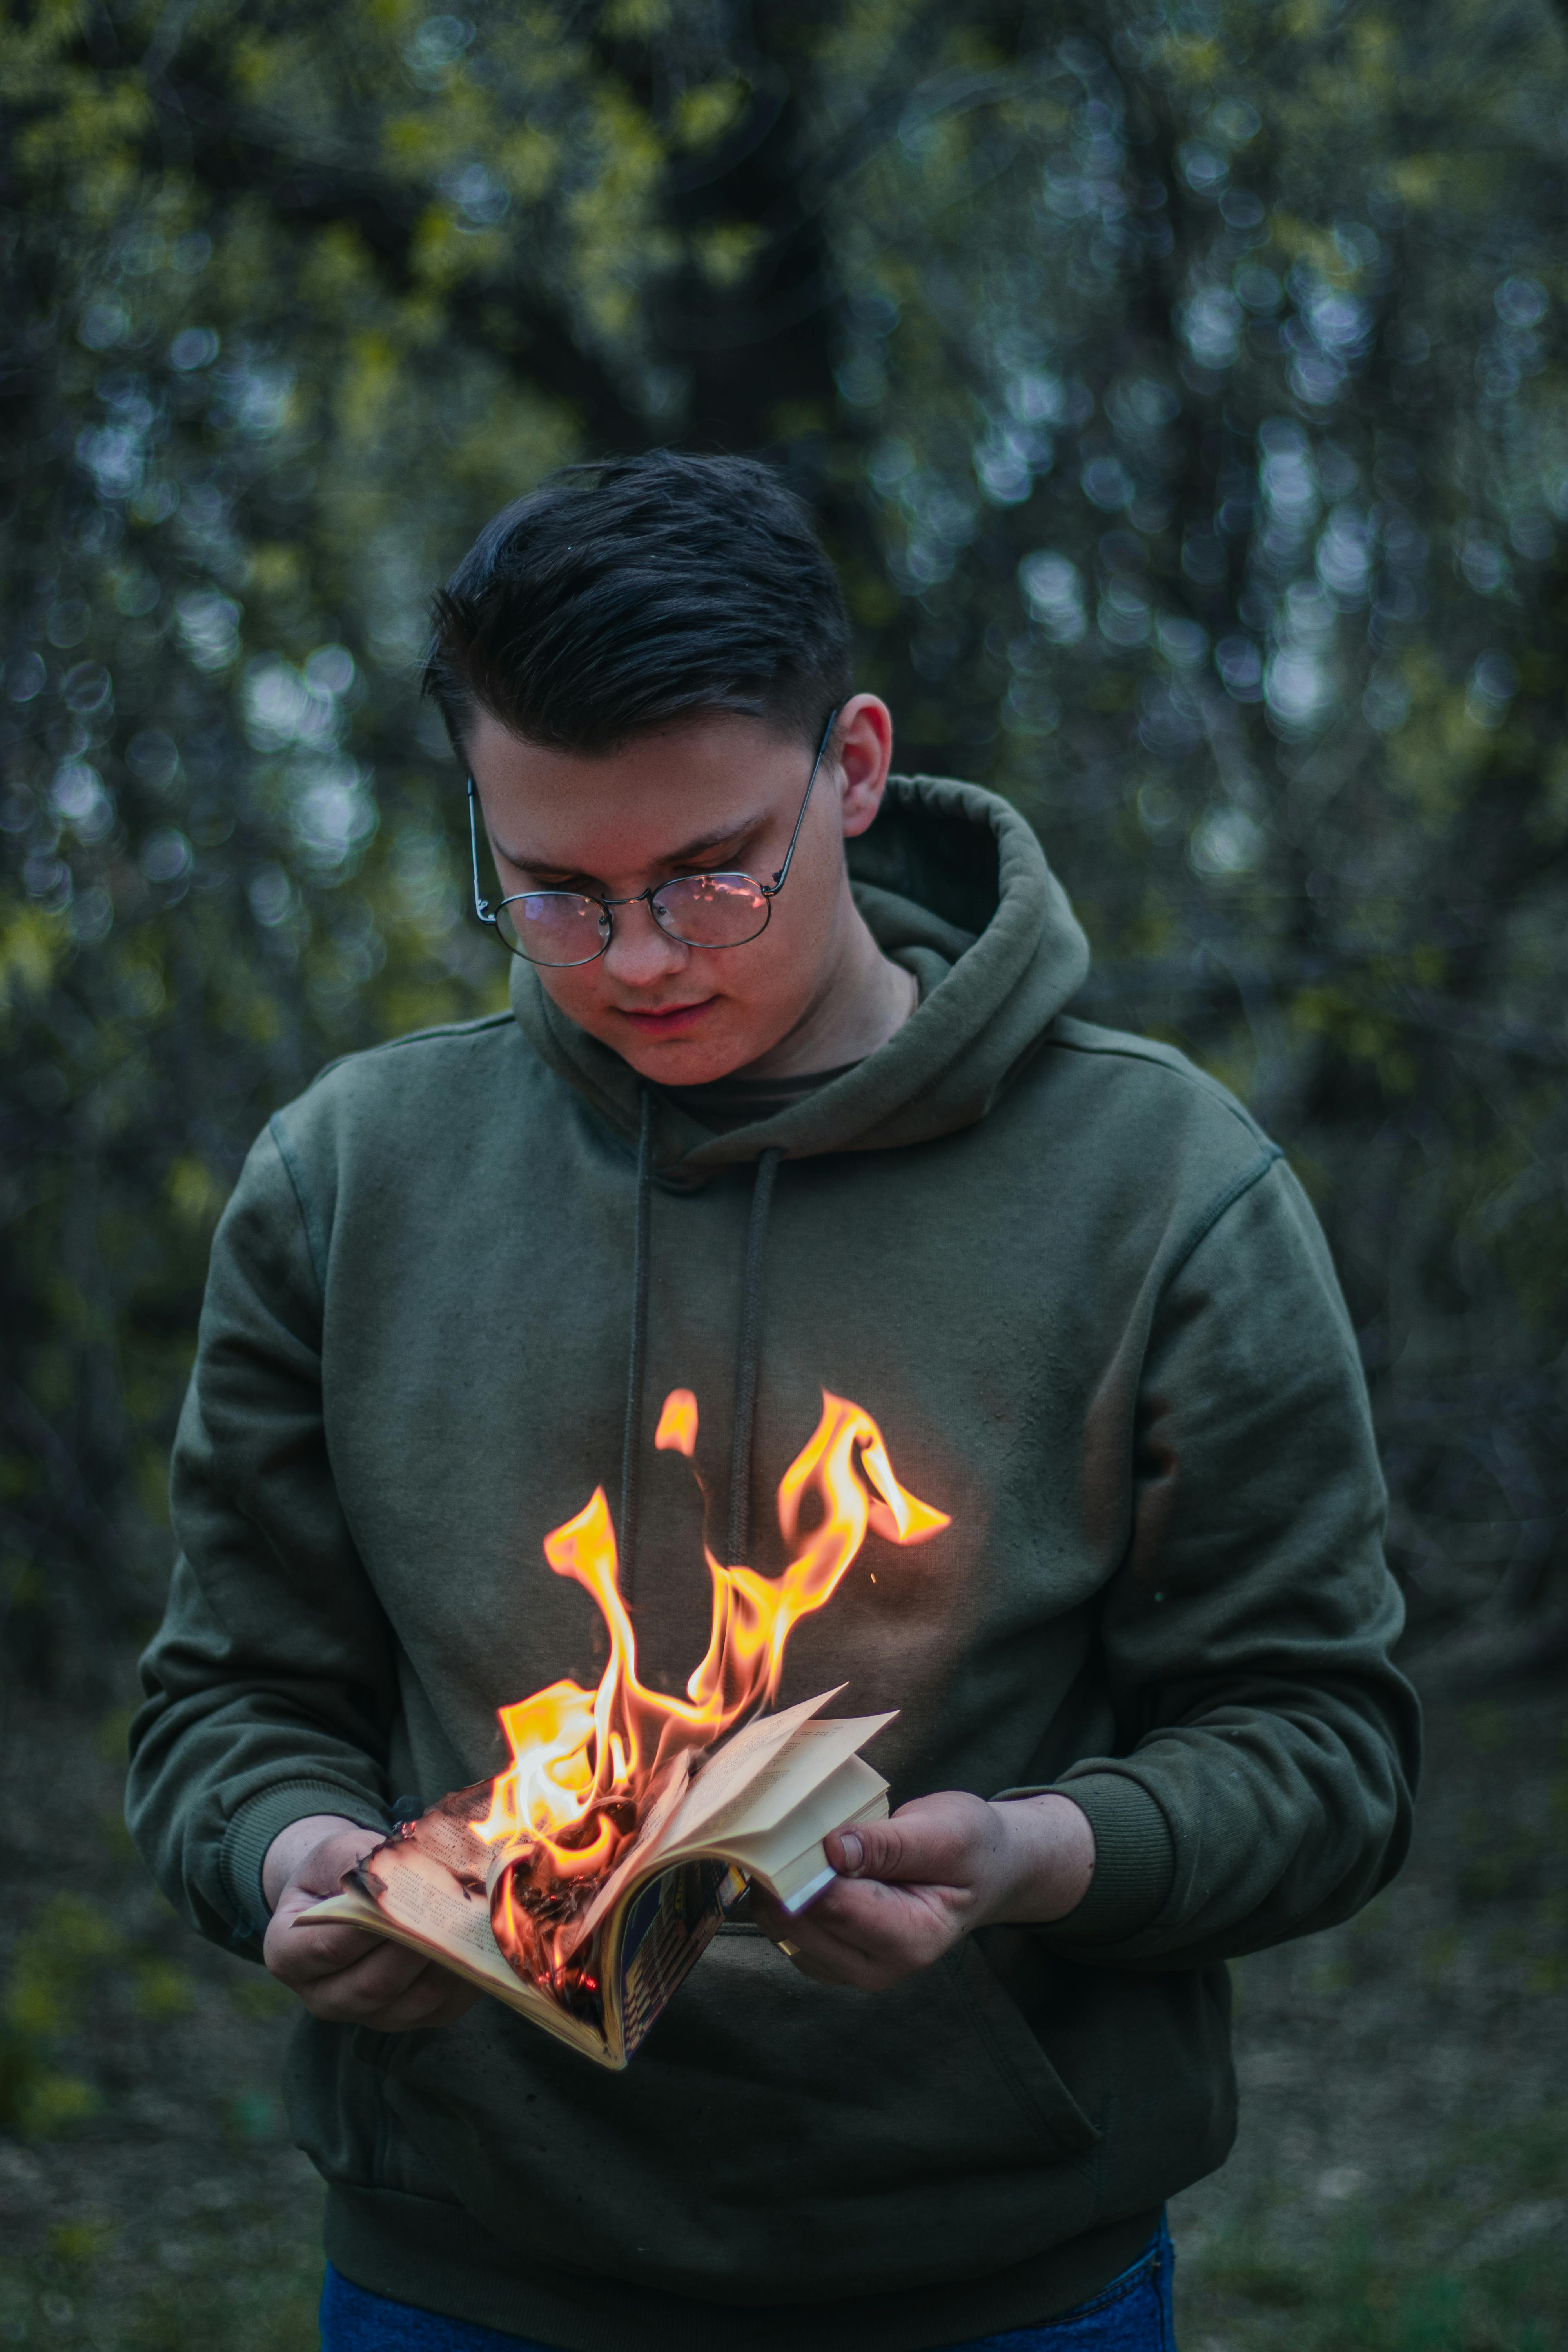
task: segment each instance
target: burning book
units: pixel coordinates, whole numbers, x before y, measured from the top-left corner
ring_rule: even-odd
[[[778,1488],[778,1524],[795,1556],[777,1579],[707,1557],[712,1585],[711,1640],[681,1700],[648,1688],[637,1678],[635,1633],[619,1586],[616,1539],[604,1491],[543,1542],[549,1565],[592,1593],[609,1632],[610,1659],[595,1691],[564,1679],[499,1712],[513,1760],[496,1779],[447,1797],[365,1857],[342,1892],[301,1915],[301,1923],[349,1923],[425,1952],[602,2064],[621,2068],[753,1878],[796,1913],[831,1881],[822,1841],[834,1831],[887,1813],[886,1783],[857,1752],[891,1717],[818,1719],[831,1693],[771,1715],[792,1625],[829,1601],[871,1531],[902,1546],[921,1542],[949,1523],[898,1484],[878,1424],[858,1406],[825,1393],[822,1420]],[[691,1456],[699,1421],[691,1392],[675,1390],[665,1401],[655,1444]],[[819,1507],[810,1531],[801,1532],[808,1496]]]

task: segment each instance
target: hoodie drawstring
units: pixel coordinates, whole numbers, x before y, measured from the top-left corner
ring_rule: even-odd
[[[640,1440],[646,1365],[648,1294],[650,1277],[649,1247],[653,1168],[654,1106],[651,1089],[641,1091],[641,1112],[637,1171],[633,1250],[633,1303],[621,1483],[621,1516],[618,1535],[619,1580],[623,1597],[630,1601],[635,1567],[639,1493]]]
[[[761,1153],[756,1166],[747,1242],[733,1411],[733,1428],[730,1481],[730,1506],[724,1564],[731,1567],[750,1564],[751,1507],[756,1405],[761,1346],[763,1265],[765,1232],[781,1151],[773,1147]]]
[[[728,1525],[724,1565],[748,1564],[757,1395],[761,1350],[763,1273],[765,1235],[781,1150],[773,1147],[761,1154],[756,1165],[747,1238],[734,1398]],[[619,1586],[628,1604],[633,1591],[637,1534],[642,1421],[646,1377],[653,1175],[654,1101],[651,1089],[642,1089],[633,1234],[633,1303],[621,1483],[621,1509],[618,1534]]]

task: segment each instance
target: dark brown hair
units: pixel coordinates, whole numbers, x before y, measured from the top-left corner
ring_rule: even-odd
[[[563,470],[492,520],[436,600],[423,688],[437,704],[458,757],[479,709],[526,740],[591,755],[609,751],[658,723],[706,709],[753,715],[815,747],[830,709],[847,697],[851,681],[848,625],[837,577],[802,506],[770,467],[755,460],[662,452]]]

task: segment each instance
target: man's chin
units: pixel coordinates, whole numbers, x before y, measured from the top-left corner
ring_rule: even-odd
[[[605,1038],[637,1075],[661,1086],[682,1087],[708,1085],[736,1073],[766,1050],[766,1046],[731,1031],[723,1037],[672,1036],[658,1038],[630,1031],[630,1024],[617,1024],[617,1035]]]

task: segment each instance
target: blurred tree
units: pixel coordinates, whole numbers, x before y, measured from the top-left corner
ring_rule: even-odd
[[[426,594],[489,511],[565,458],[662,441],[770,450],[819,510],[848,581],[867,677],[895,701],[907,762],[994,782],[1030,814],[1083,908],[1100,957],[1084,1009],[1175,1037],[1239,1088],[1293,1150],[1339,1250],[1387,1445],[1400,1563],[1434,1632],[1563,1639],[1564,1110],[1568,768],[1560,719],[1568,456],[1558,233],[1568,189],[1568,69],[1545,1],[1074,6],[1020,0],[641,0],[426,16],[394,0],[309,10],[297,0],[44,0],[0,13],[4,339],[0,940],[5,1213],[0,1253],[0,1592],[16,1655],[86,1675],[153,1608],[165,1555],[161,1486],[212,1224],[252,1132],[331,1054],[500,1001],[502,975],[464,914],[451,761],[413,695]]]

